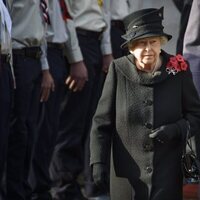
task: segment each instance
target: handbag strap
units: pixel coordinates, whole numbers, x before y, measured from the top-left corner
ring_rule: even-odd
[[[187,151],[187,147],[188,147],[190,152],[194,155],[196,156],[196,154],[193,148],[191,136],[190,125],[189,121],[187,121],[187,131],[185,143],[183,150],[183,155],[185,155]]]
[[[194,153],[194,151],[192,145],[191,135],[190,128],[190,124],[187,120],[187,130],[185,144],[184,142],[183,155],[187,154],[186,153],[186,147],[188,146],[190,150],[190,151]]]

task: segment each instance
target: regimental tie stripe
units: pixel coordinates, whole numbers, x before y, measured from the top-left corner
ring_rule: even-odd
[[[44,20],[47,24],[50,24],[50,20],[48,12],[48,8],[46,0],[40,0],[40,5],[41,7]]]
[[[98,1],[98,4],[101,8],[103,5],[103,0],[96,0]]]
[[[72,18],[69,13],[67,6],[64,0],[59,0],[61,10],[63,19],[65,21],[68,19],[72,19]]]

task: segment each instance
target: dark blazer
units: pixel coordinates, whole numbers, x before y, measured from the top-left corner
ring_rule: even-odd
[[[171,56],[162,51],[163,63],[159,71],[154,74],[146,73],[137,70],[134,64],[134,59],[132,55],[114,60],[109,69],[102,95],[95,114],[91,131],[91,141],[90,145],[91,155],[91,164],[98,163],[106,163],[109,156],[110,149],[112,149],[111,162],[111,200],[127,200],[131,199],[138,200],[182,200],[182,185],[181,160],[183,140],[187,131],[186,119],[191,123],[192,134],[199,134],[200,116],[200,103],[197,92],[193,84],[192,78],[190,70],[180,72],[175,75],[166,73],[166,64]],[[181,131],[182,139],[162,144],[153,140],[149,139],[148,135],[150,134],[151,130],[165,124],[175,123],[183,119],[178,125]]]
[[[193,0],[193,1],[189,18],[186,30],[184,37],[183,56],[187,59],[190,64],[191,68],[191,71],[193,75],[193,79],[194,83],[199,95],[200,95],[200,50],[199,52],[200,44],[200,1],[198,0]],[[195,139],[197,155],[200,160],[200,144],[199,146],[200,140],[200,136],[196,136]]]
[[[184,36],[188,21],[189,17],[192,4],[193,0],[173,0],[174,3],[179,11],[180,11],[181,15],[180,21],[179,34],[177,42],[177,48],[176,52],[180,54],[184,53],[183,52],[183,44]]]

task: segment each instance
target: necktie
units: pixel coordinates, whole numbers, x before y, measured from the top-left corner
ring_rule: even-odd
[[[40,4],[43,16],[44,20],[47,24],[50,24],[50,18],[49,17],[47,4],[46,0],[40,0]]]
[[[63,19],[65,21],[68,19],[72,19],[72,18],[69,13],[67,7],[67,6],[64,0],[59,0],[60,5]]]

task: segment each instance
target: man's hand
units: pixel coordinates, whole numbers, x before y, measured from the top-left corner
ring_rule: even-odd
[[[48,100],[50,93],[50,92],[55,90],[54,80],[53,79],[49,71],[50,70],[43,70],[42,72],[42,76],[41,91],[41,95],[40,102],[44,102]]]
[[[70,75],[67,77],[66,82],[65,82],[69,89],[73,91],[73,92],[80,91],[82,90],[84,86],[86,81],[88,80],[88,76],[87,69],[83,61],[82,61],[80,62],[79,62],[71,64],[70,69]]]
[[[107,73],[109,68],[109,66],[111,63],[113,59],[113,58],[112,54],[107,54],[109,55],[103,55],[103,61],[102,65],[103,63],[102,70],[103,72]]]

